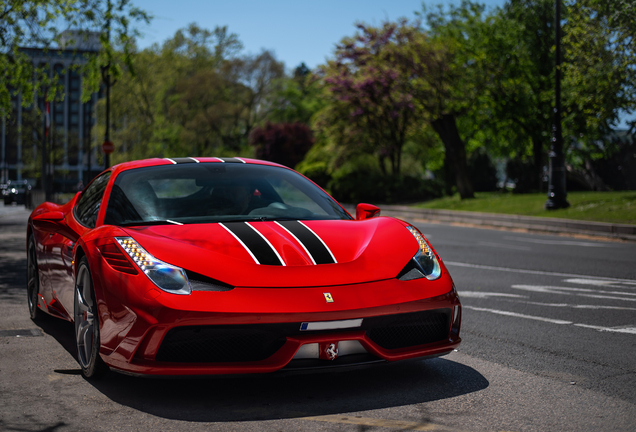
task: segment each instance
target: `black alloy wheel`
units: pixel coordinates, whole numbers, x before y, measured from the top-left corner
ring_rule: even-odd
[[[28,241],[27,262],[27,286],[28,306],[31,319],[35,320],[43,317],[44,313],[38,308],[39,286],[39,273],[34,239],[32,234]]]

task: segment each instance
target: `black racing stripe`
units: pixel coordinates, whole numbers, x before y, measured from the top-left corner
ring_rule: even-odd
[[[316,235],[305,226],[298,221],[279,221],[278,223],[288,230],[302,243],[312,256],[316,264],[331,264],[335,263],[329,251]]]
[[[220,159],[227,163],[244,163],[244,162],[237,158],[218,158]]]
[[[169,158],[178,164],[191,163],[197,163],[196,161],[191,158],[187,157],[182,157],[178,158]]]
[[[266,241],[256,232],[244,222],[230,222],[222,224],[226,227],[240,239],[256,258],[261,265],[283,265],[274,251]]]

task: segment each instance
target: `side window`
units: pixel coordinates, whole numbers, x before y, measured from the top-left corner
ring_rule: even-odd
[[[111,172],[109,171],[96,178],[87,188],[82,195],[74,210],[75,218],[82,224],[90,228],[95,228],[97,217],[104,192],[108,182]]]

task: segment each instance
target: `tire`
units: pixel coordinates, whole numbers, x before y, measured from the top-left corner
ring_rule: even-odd
[[[109,369],[102,359],[99,354],[100,345],[99,322],[91,273],[88,265],[88,261],[86,257],[82,257],[79,262],[75,284],[74,307],[74,316],[75,338],[77,353],[77,359],[80,366],[82,375],[88,379],[96,379],[102,377]]]
[[[37,261],[37,257],[33,235],[32,234],[29,238],[27,254],[27,299],[30,316],[33,321],[41,318],[45,315],[38,307],[39,285],[39,273]]]

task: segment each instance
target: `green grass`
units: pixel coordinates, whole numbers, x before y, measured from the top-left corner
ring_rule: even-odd
[[[476,193],[476,199],[460,200],[458,195],[433,200],[413,205],[422,208],[508,214],[542,217],[550,217],[625,224],[636,224],[636,191],[623,191],[621,192],[570,192],[566,197],[571,206],[566,209],[548,211],[543,208],[547,198],[546,193],[536,194],[519,194],[492,192],[484,193]]]

